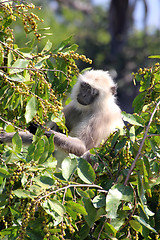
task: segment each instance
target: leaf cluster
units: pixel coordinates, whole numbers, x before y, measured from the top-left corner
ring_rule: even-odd
[[[57,171],[57,165],[58,159],[55,158],[53,136],[46,138],[43,130],[38,129],[32,143],[28,146],[24,146],[18,132],[14,134],[11,145],[0,144],[0,238],[9,240],[20,239],[44,240],[75,239],[158,239],[160,231],[160,200],[159,196],[160,172],[160,142],[159,138],[160,132],[159,112],[160,104],[160,65],[157,64],[151,68],[141,69],[134,76],[135,83],[140,83],[140,92],[133,102],[135,113],[131,114],[122,113],[126,125],[123,129],[119,129],[108,138],[99,148],[91,150],[93,162],[92,166],[82,158],[70,155],[62,161],[61,171]],[[3,16],[3,24],[4,33],[0,32],[0,83],[1,87],[0,94],[0,115],[1,125],[7,133],[14,132],[16,128],[25,128],[32,120],[42,124],[47,120],[52,120],[56,117],[62,123],[59,113],[61,109],[61,102],[66,92],[70,90],[78,73],[78,69],[75,60],[80,59],[86,61],[91,61],[84,56],[76,53],[77,45],[69,45],[70,38],[63,41],[57,49],[52,49],[52,44],[48,40],[40,53],[34,41],[28,46],[22,49],[14,43],[13,33],[10,28],[10,23],[18,8],[15,1],[13,5],[7,2],[11,10],[7,11],[6,3],[1,3]],[[27,14],[27,9],[23,6],[20,10]],[[13,39],[10,43],[9,39]]]

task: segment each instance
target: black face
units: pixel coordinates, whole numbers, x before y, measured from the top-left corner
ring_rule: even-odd
[[[98,90],[95,88],[91,87],[88,83],[84,82],[82,82],[80,86],[79,92],[77,96],[77,100],[80,104],[84,105],[88,105],[93,103],[98,96],[99,94],[99,90]]]

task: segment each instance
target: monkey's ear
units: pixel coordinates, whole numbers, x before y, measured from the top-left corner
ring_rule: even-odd
[[[117,91],[117,85],[115,85],[111,87],[111,91],[113,95],[116,95]]]

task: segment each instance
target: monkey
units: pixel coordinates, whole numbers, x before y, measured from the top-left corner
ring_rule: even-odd
[[[71,97],[72,101],[68,105],[64,107],[63,111],[65,116],[66,122],[66,127],[68,128],[70,136],[75,137],[81,140],[85,146],[85,149],[82,156],[91,148],[100,146],[101,140],[106,140],[108,136],[118,128],[123,128],[124,124],[122,118],[120,109],[116,102],[116,98],[115,96],[117,87],[113,80],[107,71],[99,70],[90,70],[79,76],[77,82],[74,86],[71,93]]]
[[[107,71],[99,70],[89,70],[78,76],[77,81],[73,88],[71,92],[71,102],[63,108],[63,112],[65,117],[65,121],[69,134],[69,136],[57,131],[53,130],[45,132],[45,135],[49,137],[53,132],[54,136],[54,142],[57,147],[67,153],[72,153],[77,156],[82,157],[89,161],[90,157],[89,150],[95,147],[99,147],[102,141],[107,139],[109,135],[113,132],[118,128],[123,128],[124,124],[121,114],[121,110],[116,102],[116,91],[117,87],[113,80]],[[23,137],[21,133],[22,139],[23,141]],[[30,135],[30,140],[32,137]],[[0,139],[2,139],[1,135]]]

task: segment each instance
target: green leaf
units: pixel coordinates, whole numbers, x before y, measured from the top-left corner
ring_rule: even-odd
[[[106,204],[106,197],[103,195],[99,195],[95,197],[92,201],[94,207],[97,208],[104,207]]]
[[[26,82],[26,80],[22,75],[18,74],[15,74],[11,76],[10,76],[9,80],[10,79],[17,82]]]
[[[97,212],[92,203],[90,199],[87,199],[83,198],[84,205],[87,213],[88,214],[84,216],[85,220],[90,227],[91,227],[93,226],[96,219]]]
[[[105,230],[107,233],[108,234],[112,236],[116,236],[117,231],[110,223],[106,222],[105,225]]]
[[[59,216],[63,216],[65,213],[65,208],[60,202],[56,200],[51,200],[49,199],[47,200],[51,210],[56,212]]]
[[[142,126],[143,127],[142,121],[143,121],[140,117],[132,115],[133,114],[128,114],[124,112],[122,112],[123,120],[128,122],[133,125]]]
[[[22,140],[18,133],[19,132],[16,132],[13,137],[12,139],[13,149],[15,152],[20,153],[22,148]]]
[[[0,66],[3,62],[4,58],[4,53],[3,48],[1,43],[0,46]]]
[[[133,201],[133,191],[131,187],[125,186],[122,184],[117,184],[110,189],[106,198],[106,205],[107,217],[111,218],[113,219],[117,217],[117,211],[120,204],[122,200],[129,202],[129,201]]]
[[[160,55],[150,55],[152,56],[148,56],[148,58],[158,58],[159,60],[160,56]]]
[[[70,46],[69,47],[64,49],[64,50],[61,51],[65,53],[66,53],[70,51],[76,51],[78,49],[78,45],[76,44],[74,44]]]
[[[144,101],[145,93],[141,93],[137,96],[136,97],[133,101],[132,105],[134,108],[134,112],[138,112],[137,113],[141,111],[143,107],[144,103]]]
[[[76,190],[79,195],[84,198],[90,198],[90,197],[87,192],[82,190],[83,189],[77,188]]]
[[[115,147],[115,153],[118,154],[121,149],[125,146],[127,139],[128,138],[123,137],[125,138],[120,139],[117,143]]]
[[[62,51],[64,48],[65,47],[68,45],[72,37],[71,35],[70,37],[69,37],[60,43],[60,44],[56,50],[53,51],[55,52]]]
[[[90,231],[90,226],[89,228],[88,224],[86,224],[82,225],[82,227],[80,229],[79,236],[80,234],[80,240],[88,239],[87,238],[87,237]]]
[[[84,183],[92,184],[95,180],[95,173],[93,169],[89,163],[85,160],[81,158],[78,159],[78,164],[77,171],[78,175],[82,181],[86,182]]]
[[[51,134],[51,135],[48,140],[49,142],[49,146],[48,155],[50,156],[54,151],[54,134]]]
[[[85,216],[86,214],[87,216],[87,213],[85,209],[81,204],[71,201],[67,201],[66,204],[67,206],[74,210],[74,212],[79,213]]]
[[[47,137],[46,136],[42,136],[42,138],[41,138],[44,142],[44,151],[41,156],[39,160],[39,164],[41,164],[45,162],[47,160],[49,147],[49,142]]]
[[[69,157],[65,158],[62,162],[61,166],[62,170],[62,176],[63,176],[65,180],[69,180],[72,175],[74,172],[77,166],[77,161],[74,157],[74,159],[72,159]]]
[[[135,215],[133,217],[142,225],[149,229],[150,230],[157,234],[157,231],[153,228],[147,223],[146,222],[143,218]]]
[[[10,175],[8,171],[4,168],[0,168],[0,176],[1,176],[5,178],[9,177]]]
[[[147,204],[147,201],[145,196],[145,192],[143,184],[142,177],[139,173],[138,175],[138,186],[137,184],[138,191],[138,195],[140,199],[143,206]]]
[[[18,189],[12,192],[19,198],[29,198],[27,197],[32,198],[34,198],[36,196],[33,192],[26,190],[22,189]]]
[[[10,125],[8,125],[5,130],[7,132],[15,132],[15,130],[14,126]]]
[[[43,54],[49,51],[52,47],[52,41],[51,43],[49,39],[46,44],[43,49],[42,48],[41,54]]]
[[[43,188],[44,189],[48,188],[54,185],[55,181],[54,179],[48,176],[39,176],[35,178],[34,177],[33,182],[34,182],[39,186]]]
[[[27,102],[25,115],[26,123],[29,123],[33,118],[36,114],[37,112],[37,108],[36,110],[37,106],[37,100],[34,96]]]
[[[19,59],[17,60],[16,60],[12,66],[11,65],[12,69],[9,69],[9,73],[12,74],[22,72],[25,70],[25,67],[26,69],[29,63],[29,60]]]
[[[140,232],[142,235],[142,225],[138,222],[135,220],[130,220],[129,223],[134,230]]]
[[[44,145],[45,143],[43,139],[40,139],[37,144],[34,152],[34,159],[35,161],[39,160],[39,159],[42,155],[42,154],[44,151]]]
[[[35,65],[35,68],[39,69],[42,68],[43,64],[46,60],[47,59],[51,56],[50,55],[46,55],[48,56],[45,56],[38,61]]]
[[[135,142],[135,128],[136,127],[132,126],[129,131],[130,138],[133,143]]]

